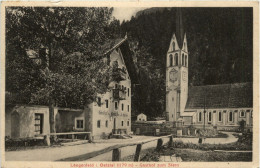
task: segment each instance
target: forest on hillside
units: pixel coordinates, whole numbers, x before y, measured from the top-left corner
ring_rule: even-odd
[[[253,21],[252,8],[182,8],[182,12],[184,29],[187,35],[187,41],[189,56],[189,86],[208,85],[229,83],[252,82],[253,76]],[[127,32],[133,53],[136,58],[136,65],[139,75],[141,85],[134,87],[134,96],[132,100],[133,104],[134,113],[145,113],[150,117],[154,117],[163,115],[165,108],[165,73],[166,55],[169,45],[171,37],[175,31],[175,26],[176,8],[151,8],[139,12],[129,21],[123,21],[121,25],[121,35]]]

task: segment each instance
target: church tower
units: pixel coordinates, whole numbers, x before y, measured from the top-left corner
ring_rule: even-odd
[[[166,73],[166,109],[167,121],[177,121],[178,119],[184,111],[188,96],[188,52],[186,34],[183,27],[181,9],[177,7],[176,22],[176,32],[172,35],[169,47],[167,54]]]

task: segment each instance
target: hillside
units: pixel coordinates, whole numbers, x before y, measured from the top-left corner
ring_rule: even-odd
[[[189,85],[205,85],[231,83],[248,82],[252,82],[253,72],[252,64],[253,60],[252,48],[253,44],[252,39],[252,8],[182,8],[184,27],[187,35],[189,55]],[[122,34],[127,32],[130,39],[133,43],[137,60],[136,64],[139,69],[142,83],[136,96],[138,102],[141,98],[143,102],[140,106],[141,111],[154,116],[162,114],[164,110],[165,103],[164,99],[165,95],[165,71],[166,55],[169,45],[170,39],[175,30],[175,20],[176,8],[150,8],[139,12],[129,21],[121,23]]]

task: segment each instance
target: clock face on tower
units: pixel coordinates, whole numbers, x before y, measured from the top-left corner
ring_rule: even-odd
[[[174,69],[172,69],[169,73],[169,78],[172,83],[175,83],[178,79],[178,71]]]

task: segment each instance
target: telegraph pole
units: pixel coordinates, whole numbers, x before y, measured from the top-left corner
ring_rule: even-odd
[[[205,131],[205,116],[206,112],[205,107],[205,94],[204,97],[204,126],[203,127]]]

